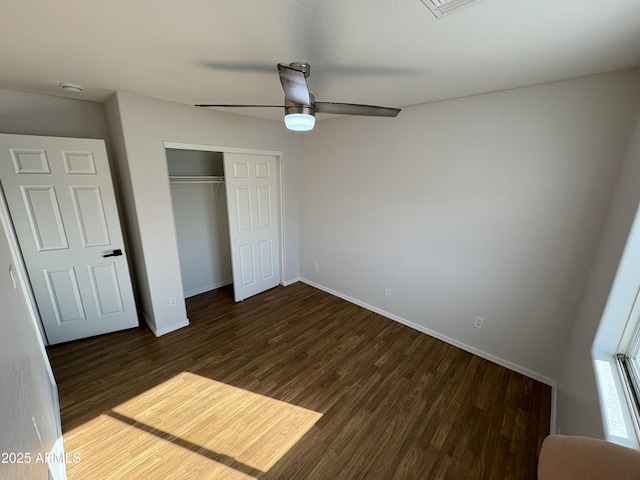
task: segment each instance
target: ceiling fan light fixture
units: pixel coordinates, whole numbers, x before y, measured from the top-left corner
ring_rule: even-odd
[[[295,131],[309,131],[313,129],[315,124],[315,111],[312,107],[297,105],[285,107],[285,115],[284,119],[287,129]]]
[[[315,117],[309,114],[294,113],[285,115],[285,123],[286,127],[290,130],[297,131],[309,131],[313,129],[315,124]]]

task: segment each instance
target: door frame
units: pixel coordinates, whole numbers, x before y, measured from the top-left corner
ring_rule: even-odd
[[[25,306],[31,320],[36,327],[36,334],[38,338],[39,347],[46,370],[49,381],[48,387],[50,391],[52,402],[51,406],[54,414],[56,440],[49,453],[65,456],[63,441],[63,433],[61,425],[61,414],[57,382],[45,347],[49,345],[27,271],[23,256],[5,195],[1,179],[0,180],[0,230],[5,229],[11,255],[15,264],[14,266],[17,272],[17,278],[14,279],[25,300]],[[49,466],[54,479],[66,479],[66,468],[64,462],[55,460]]]
[[[235,153],[274,156],[276,161],[276,171],[278,202],[278,209],[279,233],[280,239],[279,243],[280,257],[280,275],[279,284],[285,286],[287,285],[285,277],[285,246],[286,242],[285,237],[285,213],[284,190],[283,151],[266,150],[221,146],[206,144],[199,144],[171,141],[163,141],[164,149],[166,157],[166,149],[173,149],[203,151],[219,152],[223,153]],[[172,214],[174,233],[176,229],[175,224],[175,218]],[[168,170],[167,171],[167,187],[170,188]],[[165,165],[169,164],[165,158]]]
[[[16,268],[18,271],[28,308],[36,323],[44,346],[48,346],[49,344],[36,301],[30,279],[26,269],[26,266],[23,255],[14,226],[12,217],[9,209],[1,179],[0,180],[0,223],[5,225],[10,246],[16,261]]]

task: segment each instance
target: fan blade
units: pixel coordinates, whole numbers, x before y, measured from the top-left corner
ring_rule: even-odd
[[[396,117],[401,110],[397,108],[390,108],[377,106],[354,104],[326,102],[315,102],[314,106],[317,113],[322,113],[348,115],[371,116]]]
[[[278,64],[279,77],[285,94],[286,99],[296,104],[310,106],[311,102],[308,88],[305,76],[303,72],[281,64]]]
[[[261,107],[270,108],[284,108],[284,105],[258,105],[236,104],[197,104],[193,106],[200,107],[217,107],[240,108],[263,108]]]

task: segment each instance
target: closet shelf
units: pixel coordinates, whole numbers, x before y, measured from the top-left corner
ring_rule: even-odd
[[[171,184],[224,184],[224,176],[170,176],[169,178]]]

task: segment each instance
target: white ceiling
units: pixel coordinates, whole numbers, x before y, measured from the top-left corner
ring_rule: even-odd
[[[283,96],[275,64],[301,60],[311,63],[310,89],[319,101],[361,103],[395,107],[405,106],[593,74],[640,65],[640,0],[488,0],[438,21],[419,0],[1,0],[0,5],[0,87],[103,102],[117,90],[184,103],[221,103],[282,104]],[[274,119],[282,117],[280,109],[236,110],[233,112]],[[68,94],[59,88],[61,82],[80,84],[85,88],[82,94]]]

